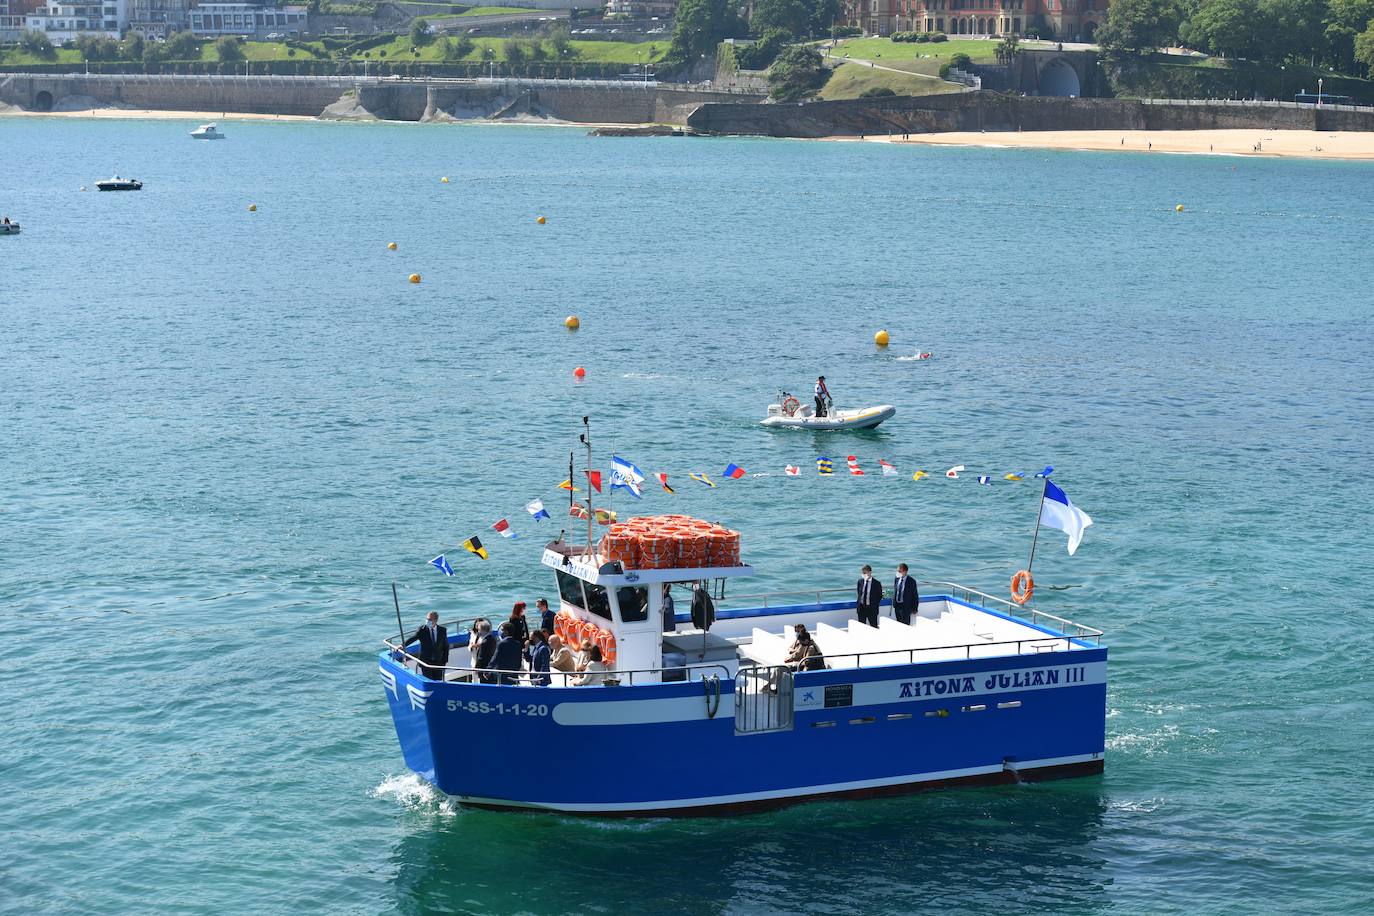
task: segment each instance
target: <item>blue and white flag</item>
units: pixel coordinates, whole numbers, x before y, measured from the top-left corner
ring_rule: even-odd
[[[528,503],[525,508],[532,517],[535,523],[542,519],[550,519],[550,516],[540,499],[535,499]]]
[[[441,572],[450,577],[454,576],[454,572],[446,559],[445,555],[440,555],[429,561],[429,565],[433,566]]]
[[[1067,552],[1072,556],[1079,546],[1085,529],[1093,524],[1092,519],[1084,512],[1073,505],[1063,490],[1047,479],[1041,508],[1040,521],[1042,525],[1063,531],[1068,535]]]
[[[611,489],[626,489],[637,498],[642,498],[642,493],[640,485],[644,480],[644,476],[636,466],[629,462],[614,455],[612,460]]]
[[[1046,466],[1043,471],[1039,472],[1033,476],[1037,479],[1048,479],[1053,472],[1054,468],[1051,466]]]
[[[988,475],[981,475],[976,478],[979,485],[991,485],[991,477]]]

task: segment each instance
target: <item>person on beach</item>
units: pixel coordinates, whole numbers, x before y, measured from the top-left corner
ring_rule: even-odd
[[[443,680],[443,668],[447,663],[449,656],[449,646],[446,628],[438,624],[439,615],[435,610],[427,614],[427,622],[416,631],[406,645],[419,642],[419,656],[420,664],[417,671],[424,677],[435,680]]]
[[[873,578],[871,566],[865,564],[861,569],[861,577],[857,583],[856,609],[859,622],[863,623],[876,628],[878,624],[878,615],[883,593],[882,585]]]
[[[825,376],[819,376],[815,386],[815,417],[823,417],[827,415],[826,410],[828,403],[833,403],[830,393],[825,383]]]

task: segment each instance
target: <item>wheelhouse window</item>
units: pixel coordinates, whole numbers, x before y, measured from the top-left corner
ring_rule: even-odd
[[[584,609],[586,605],[582,591],[582,582],[576,577],[562,570],[555,570],[559,590],[561,598],[564,602]]]
[[[605,587],[588,582],[582,582],[587,602],[584,608],[589,612],[607,620],[611,620],[608,595]]]
[[[648,613],[648,590],[644,587],[623,586],[617,590],[617,598],[623,622],[629,623],[636,622],[641,622],[647,619]]]

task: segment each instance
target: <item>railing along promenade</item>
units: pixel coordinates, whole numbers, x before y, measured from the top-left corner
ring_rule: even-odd
[[[300,75],[190,74],[163,74],[31,73],[15,72],[0,74],[0,81],[12,77],[52,80],[109,82],[130,85],[183,85],[306,86],[336,87],[341,89],[378,88],[400,85],[417,85],[528,88],[567,88],[571,87],[623,91],[642,91],[657,90],[757,97],[764,94],[735,87],[716,87],[699,84],[674,83],[637,79],[538,78],[514,77],[470,77],[333,75],[329,76]]]

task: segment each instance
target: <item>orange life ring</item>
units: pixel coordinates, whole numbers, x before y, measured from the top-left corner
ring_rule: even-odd
[[[598,646],[601,650],[604,662],[608,664],[613,663],[616,653],[616,643],[615,638],[609,630],[601,629],[596,640]]]
[[[782,400],[781,409],[784,415],[791,417],[795,415],[796,411],[800,408],[800,402],[795,396],[789,395]]]
[[[1034,589],[1034,581],[1029,570],[1019,570],[1011,579],[1011,596],[1013,601],[1020,605],[1024,605],[1031,599]]]

